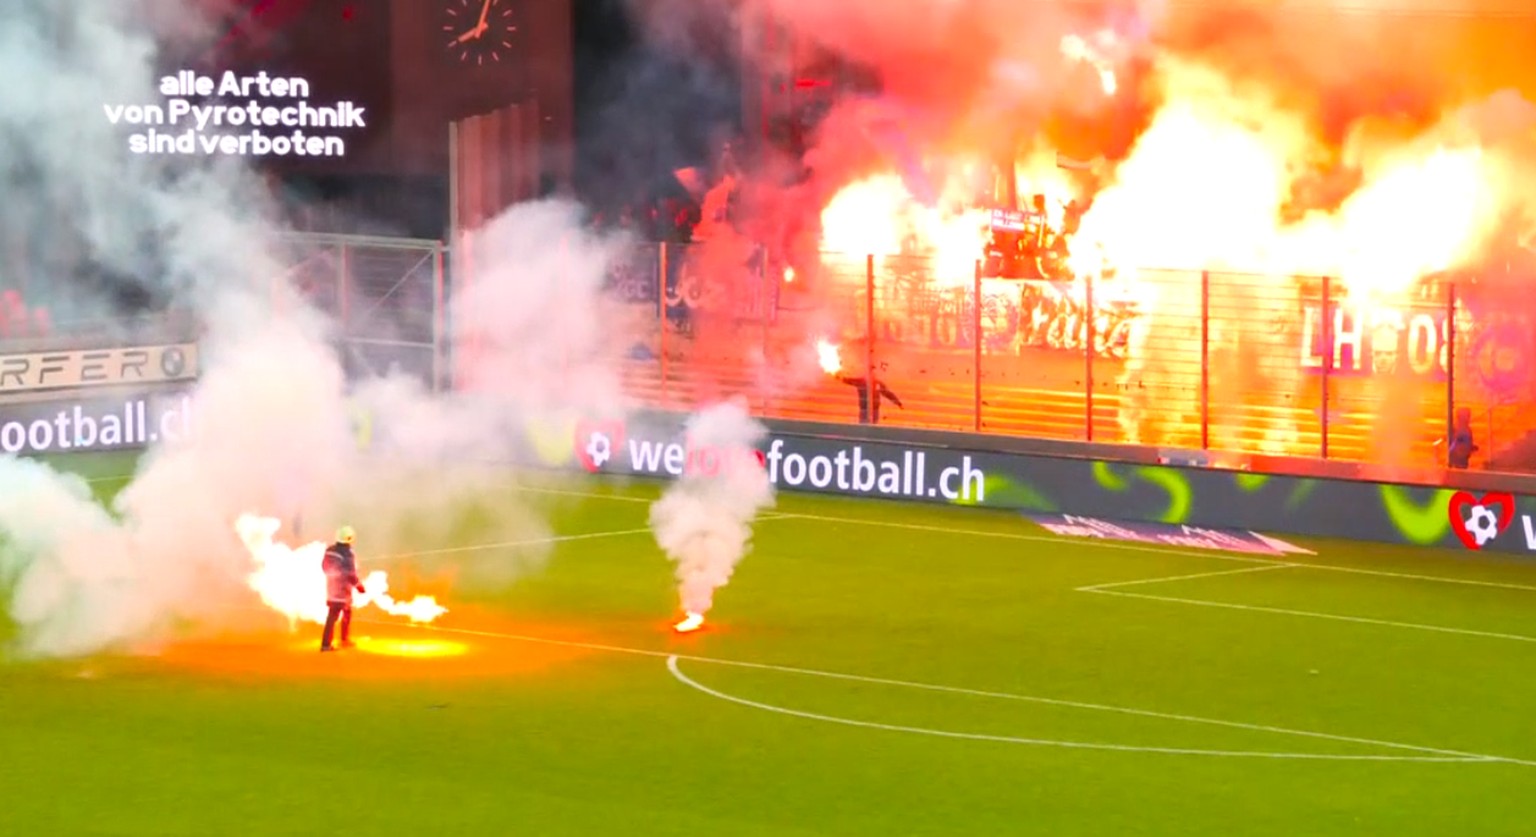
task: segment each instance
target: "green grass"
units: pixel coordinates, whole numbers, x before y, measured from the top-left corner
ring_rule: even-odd
[[[391,572],[444,592],[450,611],[437,632],[369,623],[362,633],[463,642],[463,658],[399,660],[358,652],[321,659],[309,649],[313,634],[231,646],[219,665],[189,665],[173,656],[9,665],[0,672],[0,818],[9,833],[195,834],[322,833],[729,835],[1521,834],[1536,813],[1536,766],[1496,761],[1439,763],[1174,754],[1159,749],[1354,756],[1434,756],[1386,743],[1536,762],[1536,564],[1465,554],[1316,541],[1294,567],[1108,588],[1134,597],[1080,591],[1083,587],[1258,567],[1215,554],[1056,539],[1013,515],[783,495],[777,513],[756,527],[756,548],[719,596],[711,631],[679,637],[664,630],[675,604],[669,565],[644,533],[561,541],[543,567],[490,585],[473,582],[516,556],[506,547],[389,561]],[[583,495],[517,494],[544,507],[560,536],[641,529],[656,485],[575,485]],[[457,543],[413,542],[402,549],[473,547],[491,536],[468,524]],[[1097,743],[1121,749],[1069,748],[1015,740]],[[671,653],[681,674],[716,695],[688,686],[667,669]]]

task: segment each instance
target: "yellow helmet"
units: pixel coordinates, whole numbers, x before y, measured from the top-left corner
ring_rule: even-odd
[[[337,542],[350,545],[355,541],[355,530],[350,526],[341,526],[336,533],[336,538]]]

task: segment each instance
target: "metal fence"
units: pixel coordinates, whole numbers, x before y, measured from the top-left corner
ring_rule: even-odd
[[[407,373],[416,377],[435,392],[448,385],[445,283],[445,245],[435,240],[296,232],[280,240],[287,267],[281,279],[296,288],[313,304],[336,320],[344,363],[353,374]]]
[[[1479,449],[1470,467],[1532,471],[1536,438],[1536,318],[1518,308],[1496,282],[1441,280],[1398,291],[1365,293],[1328,278],[1143,270],[1130,277],[1063,283],[957,277],[925,260],[821,254],[817,269],[802,277],[751,248],[726,256],[688,245],[645,245],[612,272],[610,290],[628,304],[641,337],[627,371],[632,394],[656,407],[683,408],[725,395],[745,395],[762,416],[899,425],[1056,439],[1138,444],[1175,449],[1366,462],[1392,466],[1444,466],[1448,435],[1461,411]],[[835,345],[838,370],[832,374],[820,367],[817,342]]]

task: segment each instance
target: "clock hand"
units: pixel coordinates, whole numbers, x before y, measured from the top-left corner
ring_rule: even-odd
[[[483,32],[487,27],[487,22],[488,16],[493,0],[484,0],[478,23],[476,28]]]
[[[478,25],[477,26],[461,35],[453,42],[455,45],[479,38],[486,32],[489,27]]]

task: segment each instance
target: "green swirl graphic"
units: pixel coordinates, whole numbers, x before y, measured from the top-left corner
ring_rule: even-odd
[[[1159,517],[1159,521],[1168,524],[1182,524],[1187,523],[1192,506],[1193,490],[1188,479],[1182,472],[1169,468],[1142,467],[1137,469],[1137,475],[1146,482],[1156,485],[1164,490],[1168,496],[1169,505]]]
[[[1293,511],[1299,509],[1314,492],[1320,483],[1316,480],[1312,479],[1297,480],[1286,502],[1286,509]]]
[[[370,448],[373,437],[373,415],[367,408],[354,408],[351,423],[355,442],[359,450],[366,450]]]
[[[1389,518],[1403,536],[1411,542],[1420,545],[1430,545],[1440,542],[1450,529],[1448,510],[1449,499],[1454,492],[1449,489],[1436,489],[1426,503],[1422,504],[1414,499],[1409,489],[1402,486],[1384,484],[1379,486],[1383,506]]]
[[[1258,491],[1270,481],[1270,475],[1265,474],[1243,473],[1237,473],[1235,476],[1235,482],[1240,491],[1247,493],[1253,493]]]
[[[966,506],[980,506],[1000,503],[1021,509],[1042,512],[1056,512],[1060,510],[1054,502],[1030,485],[999,475],[986,475],[984,482],[985,502],[979,502],[974,498],[959,498],[951,501],[953,505]]]
[[[1179,524],[1187,522],[1192,506],[1193,490],[1186,476],[1176,469],[1142,466],[1133,470],[1136,479],[1162,489],[1168,497],[1168,506],[1158,518],[1161,523]],[[1092,467],[1094,479],[1104,490],[1119,493],[1129,490],[1132,482],[1119,474],[1106,462],[1094,461]]]
[[[1095,481],[1106,490],[1114,492],[1122,492],[1128,488],[1128,482],[1115,472],[1109,463],[1095,460],[1092,464],[1092,471]]]

